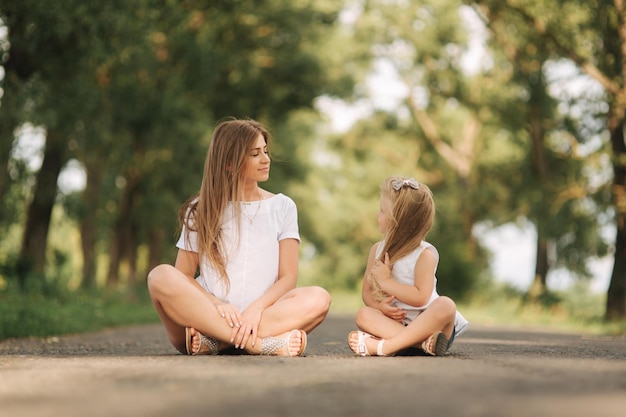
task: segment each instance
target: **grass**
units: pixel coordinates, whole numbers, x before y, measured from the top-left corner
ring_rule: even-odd
[[[94,331],[106,328],[136,324],[158,323],[159,319],[149,299],[146,289],[142,287],[122,293],[101,291],[91,293],[79,292],[57,292],[45,296],[40,293],[22,293],[6,290],[0,291],[0,340],[19,337],[42,337]],[[523,328],[541,328],[553,331],[568,331],[589,334],[626,334],[626,322],[608,324],[603,322],[604,296],[588,294],[584,291],[571,290],[567,293],[555,294],[550,305],[523,303],[523,295],[507,288],[498,287],[471,301],[458,304],[458,308],[473,325],[518,327]],[[332,291],[331,313],[353,315],[362,305],[359,292]]]
[[[489,326],[500,326],[532,328],[542,328],[554,331],[566,331],[590,334],[626,334],[626,321],[611,323],[604,322],[604,315],[606,295],[590,293],[584,284],[576,285],[566,291],[548,293],[542,302],[533,302],[527,299],[525,294],[501,283],[484,292],[483,297],[474,297],[470,302],[462,304],[459,308],[468,319],[478,324]]]
[[[566,292],[556,293],[551,294],[551,302],[544,304],[531,303],[524,300],[524,294],[505,286],[496,286],[480,297],[475,297],[469,301],[457,303],[457,307],[472,325],[491,326],[500,326],[518,328],[537,328],[554,331],[561,331],[588,334],[619,335],[626,335],[626,321],[614,323],[605,323],[603,319],[605,303],[605,295],[591,294],[582,288],[574,288]],[[333,291],[332,298],[331,313],[342,314],[353,314],[363,305],[359,292]]]
[[[114,292],[75,293],[57,294],[51,297],[38,294],[25,294],[5,291],[0,293],[0,340],[9,338],[28,337],[45,337],[57,335],[87,332],[112,327],[136,324],[157,323],[159,319],[147,295],[139,291],[130,291],[123,294]]]

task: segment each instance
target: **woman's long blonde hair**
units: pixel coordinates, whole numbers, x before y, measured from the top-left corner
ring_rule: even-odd
[[[412,178],[392,176],[385,179],[381,187],[381,198],[388,199],[391,208],[387,214],[387,230],[383,238],[383,247],[377,259],[384,261],[385,253],[388,253],[391,267],[398,260],[406,256],[419,247],[432,227],[435,215],[435,205],[431,190],[425,184],[419,183]],[[372,294],[375,300],[380,301],[386,296],[370,274],[368,279],[372,287]]]
[[[267,128],[260,123],[250,119],[238,120],[234,119],[220,122],[215,129],[207,152],[200,191],[185,202],[180,209],[178,215],[179,225],[184,225],[188,231],[185,239],[189,239],[189,231],[197,231],[198,258],[200,262],[206,257],[210,264],[217,269],[228,288],[229,280],[226,270],[227,254],[223,244],[221,231],[224,213],[230,202],[240,202],[243,195],[243,176],[247,154],[260,134],[262,135],[268,148],[271,141],[271,136]],[[239,226],[241,218],[241,208],[239,204],[233,204],[234,213]]]

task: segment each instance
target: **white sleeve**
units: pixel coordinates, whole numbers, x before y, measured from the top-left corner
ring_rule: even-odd
[[[197,245],[197,232],[193,231],[188,231],[187,226],[183,225],[180,236],[176,244],[177,248],[193,252],[198,252]],[[188,240],[186,237],[188,232]]]
[[[298,225],[298,220],[297,207],[294,201],[287,196],[286,202],[283,208],[283,219],[282,228],[279,233],[278,238],[279,241],[284,239],[291,238],[298,240],[300,242],[299,230]]]

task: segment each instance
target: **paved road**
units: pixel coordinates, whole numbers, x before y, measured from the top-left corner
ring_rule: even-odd
[[[46,339],[23,339],[0,342],[0,416],[75,417],[209,416],[302,417],[351,416],[359,417],[442,416],[624,417],[626,413],[626,336],[606,337],[472,326],[453,346],[450,355],[441,358],[425,357],[362,358],[353,356],[346,343],[347,333],[354,328],[351,317],[332,315],[310,335],[306,358],[290,358],[243,356],[189,357],[177,354],[169,345],[160,326],[154,325],[110,330],[90,334]]]

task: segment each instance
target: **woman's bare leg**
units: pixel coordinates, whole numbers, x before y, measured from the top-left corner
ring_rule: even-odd
[[[206,335],[228,344],[230,340],[232,329],[226,321],[220,317],[215,307],[200,288],[187,277],[171,265],[162,265],[155,267],[148,275],[148,287],[154,305],[166,329],[170,342],[181,352],[186,352],[185,339],[185,327],[191,327]],[[296,354],[304,340],[298,335],[294,334],[290,339],[290,343],[287,347],[288,353],[284,348],[279,349],[278,354]],[[256,354],[261,352],[262,342],[252,347],[250,339],[244,349],[251,353]],[[286,338],[289,334],[287,331],[273,336]]]
[[[259,325],[258,334],[261,337],[265,337],[279,334],[292,329],[301,329],[309,333],[323,322],[328,313],[330,306],[331,298],[327,291],[320,287],[314,286],[297,288],[289,291],[263,312],[263,316]]]
[[[191,322],[193,318],[206,316],[217,323],[217,313],[211,302],[202,294],[201,290],[193,285],[186,276],[171,265],[159,265],[148,274],[148,289],[154,306],[163,323],[170,342],[180,353],[186,353],[185,327],[192,326]],[[178,306],[185,307],[185,311],[179,311]],[[186,297],[194,302],[183,302]]]
[[[277,300],[274,304],[264,311],[259,327],[258,332],[258,337],[270,337],[278,334],[282,334],[293,329],[301,329],[309,333],[323,322],[330,308],[331,298],[327,291],[320,287],[313,286],[293,289]],[[193,351],[197,351],[200,347],[200,336],[193,330],[194,336],[192,340]]]

